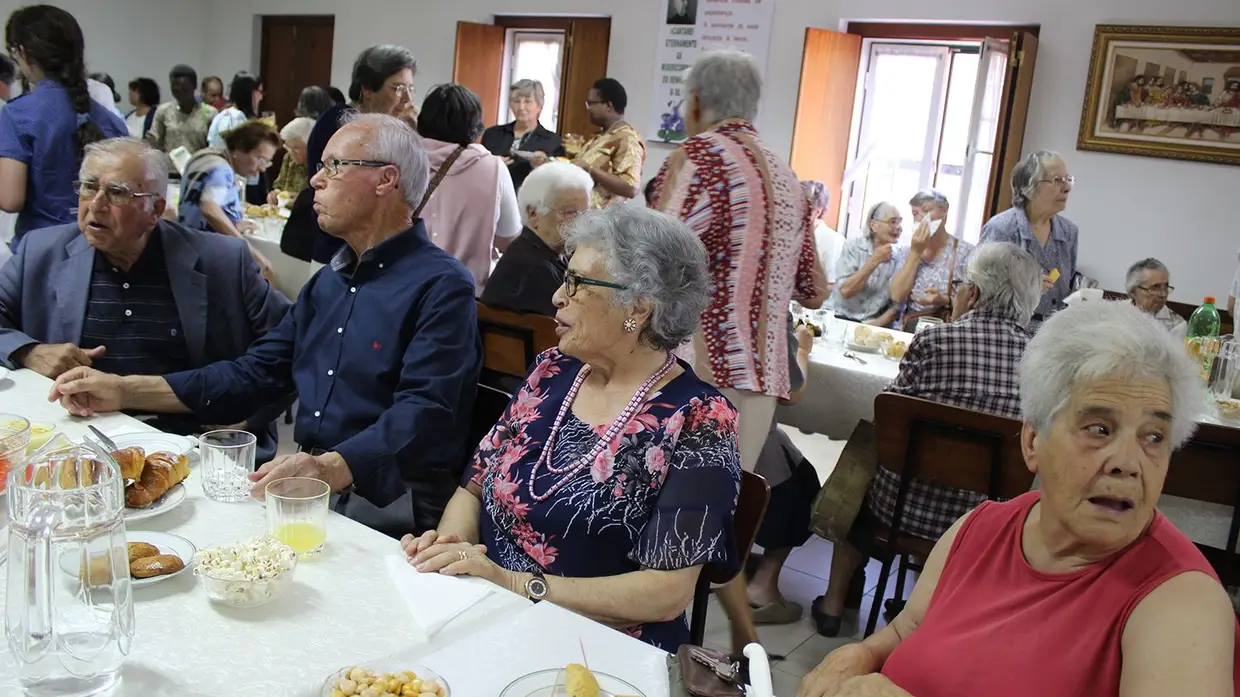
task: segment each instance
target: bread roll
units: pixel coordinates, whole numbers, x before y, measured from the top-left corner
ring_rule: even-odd
[[[79,577],[85,579],[88,585],[103,585],[111,582],[112,578],[110,560],[109,555],[105,554],[91,556],[88,563],[84,563],[80,566]]]
[[[142,579],[174,573],[184,568],[184,563],[179,557],[169,554],[161,554],[155,556],[140,558],[130,562],[130,573],[133,578]]]
[[[141,448],[135,447],[129,447],[121,450],[111,453],[114,459],[120,467],[122,478],[127,481],[139,479],[145,466],[145,453]]]
[[[149,506],[188,476],[189,472],[188,459],[183,455],[177,455],[166,452],[157,452],[146,456],[146,463],[139,480],[126,488],[126,507],[140,508]]]
[[[127,544],[128,554],[128,562],[131,563],[138,559],[156,556],[160,554],[159,549],[153,545],[143,542],[131,542]]]

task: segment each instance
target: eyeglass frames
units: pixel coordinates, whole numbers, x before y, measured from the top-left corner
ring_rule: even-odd
[[[615,289],[616,290],[627,290],[628,286],[600,280],[589,278],[570,270],[566,272],[564,283],[567,297],[574,297],[581,285]]]
[[[394,163],[372,160],[331,158],[332,159],[321,162],[321,168],[329,179],[338,176],[341,166],[357,166],[371,168],[379,168],[389,166],[395,166]]]
[[[134,199],[149,198],[156,198],[161,195],[156,193],[135,192],[123,185],[117,184],[109,184],[101,188],[107,200],[111,205],[118,206],[129,205]],[[95,181],[85,181],[79,180],[73,182],[74,191],[81,201],[90,201],[95,199],[101,191],[99,183]]]

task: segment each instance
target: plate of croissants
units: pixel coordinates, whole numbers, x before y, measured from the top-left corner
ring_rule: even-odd
[[[84,578],[89,585],[102,585],[111,581],[114,568],[124,568],[127,563],[132,587],[141,588],[173,577],[191,567],[196,548],[187,538],[167,533],[138,531],[128,531],[126,535],[127,545],[127,561],[117,553],[116,564],[110,556],[102,552],[85,560],[82,553],[68,552],[60,556],[58,564],[63,572],[76,578]]]
[[[130,446],[111,453],[121,470],[125,483],[125,521],[132,522],[151,518],[172,510],[183,502],[187,495],[182,482],[191,474],[187,455],[164,451],[146,452],[142,447]]]

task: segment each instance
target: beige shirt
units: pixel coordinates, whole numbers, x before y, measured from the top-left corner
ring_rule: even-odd
[[[207,136],[212,121],[219,112],[214,107],[201,103],[188,114],[183,113],[176,102],[169,102],[160,105],[157,109],[150,132],[154,138],[155,147],[169,154],[178,147],[184,147],[192,154],[206,147],[208,142]]]
[[[619,177],[630,185],[640,188],[646,150],[640,133],[625,121],[618,121],[607,130],[592,138],[577,156],[574,161],[590,167],[595,167]],[[596,184],[591,194],[591,208],[599,209],[628,199],[611,193],[600,184]]]

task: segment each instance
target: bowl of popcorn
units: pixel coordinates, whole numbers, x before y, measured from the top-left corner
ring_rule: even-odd
[[[445,681],[432,671],[420,667],[404,668],[394,665],[390,660],[374,666],[351,666],[335,672],[325,680],[320,692],[321,697],[450,697],[451,693]]]
[[[290,546],[267,536],[261,536],[247,541],[222,544],[200,551],[196,560],[194,574],[200,578],[205,592],[211,601],[237,608],[259,607],[277,598],[292,584],[298,556]]]

